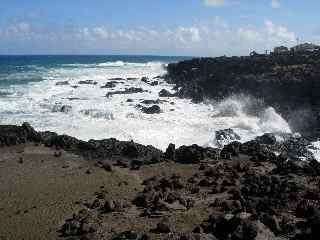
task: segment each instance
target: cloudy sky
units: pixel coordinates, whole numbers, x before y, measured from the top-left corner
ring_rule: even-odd
[[[271,49],[276,45],[284,45],[293,46],[297,41],[320,43],[320,18],[319,14],[320,0],[56,0],[52,1],[34,0],[1,0],[0,9],[0,54],[140,54],[163,55],[209,56],[232,55],[244,55],[253,50],[262,52]]]

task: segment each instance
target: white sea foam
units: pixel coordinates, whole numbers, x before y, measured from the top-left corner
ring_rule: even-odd
[[[160,80],[158,86],[151,86],[139,79],[145,76],[151,79],[166,72],[162,63],[155,62],[143,63],[129,63],[120,61],[95,64],[77,64],[53,68],[45,73],[44,81],[31,83],[27,86],[18,85],[9,90],[20,95],[10,95],[0,100],[0,119],[1,123],[18,124],[28,120],[37,130],[48,130],[70,135],[84,140],[108,138],[112,137],[122,140],[133,140],[141,144],[152,145],[164,150],[170,143],[174,143],[178,146],[184,145],[197,144],[204,146],[216,146],[215,135],[216,130],[231,128],[241,136],[242,141],[250,140],[266,132],[280,132],[291,133],[290,128],[285,120],[272,108],[260,109],[255,115],[248,111],[253,100],[243,96],[231,97],[220,102],[195,104],[186,99],[172,98],[159,98],[168,101],[159,105],[163,113],[148,115],[141,112],[135,105],[146,99],[158,100],[158,92],[163,89],[171,91],[174,86]],[[140,87],[148,92],[123,95],[114,95],[109,98],[104,97],[108,91],[123,90],[130,87]],[[99,88],[111,78],[138,78],[138,80],[119,81],[114,89]],[[88,79],[96,81],[98,85],[81,85],[77,88],[72,88],[73,84],[77,86],[79,81]],[[55,109],[57,105],[61,107],[65,105],[73,107],[70,111],[60,112]],[[62,86],[56,86],[57,81],[69,81],[70,85]],[[130,98],[134,102],[126,102]]]

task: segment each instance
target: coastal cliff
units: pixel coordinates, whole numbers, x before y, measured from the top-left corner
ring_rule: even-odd
[[[280,54],[252,54],[251,56],[235,57],[199,58],[173,63],[168,65],[166,79],[168,82],[176,84],[178,90],[177,95],[183,98],[187,97],[196,102],[200,102],[207,98],[216,100],[220,100],[231,95],[245,94],[263,100],[266,105],[274,107],[287,120],[294,131],[298,131],[307,136],[317,137],[319,134],[318,130],[320,126],[319,112],[320,104],[320,51],[306,52],[299,52],[290,51]]]

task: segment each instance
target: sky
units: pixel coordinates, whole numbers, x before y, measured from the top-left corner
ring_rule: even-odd
[[[263,52],[279,45],[291,46],[304,42],[312,42],[320,45],[320,18],[319,14],[320,0],[56,0],[52,1],[34,0],[1,0],[0,7],[0,54],[126,54],[159,55],[198,56],[247,55],[252,51]]]

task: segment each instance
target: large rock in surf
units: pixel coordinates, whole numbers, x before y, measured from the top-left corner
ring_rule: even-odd
[[[163,89],[162,89],[159,93],[159,97],[173,97],[176,95],[171,93],[167,90]]]
[[[85,85],[97,85],[97,82],[92,80],[82,80],[78,82],[78,84]]]
[[[158,105],[154,105],[150,107],[143,107],[142,106],[141,111],[147,114],[157,114],[161,113],[161,110],[159,106]]]
[[[126,88],[126,89],[122,91],[118,91],[108,92],[106,95],[106,97],[110,97],[114,95],[124,94],[128,94],[141,93],[146,91],[141,88],[138,88],[132,87],[130,88]]]
[[[241,137],[236,133],[235,133],[233,129],[225,129],[223,130],[219,130],[215,132],[215,135],[216,141],[220,147],[233,141],[237,141],[241,140]]]

